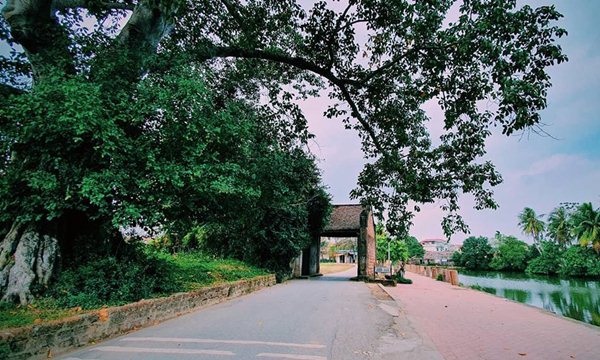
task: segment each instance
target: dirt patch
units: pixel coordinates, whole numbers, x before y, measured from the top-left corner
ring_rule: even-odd
[[[345,271],[352,268],[356,266],[355,264],[329,263],[321,263],[320,266],[320,273],[326,275],[324,274],[329,274],[341,272]]]
[[[375,284],[371,283],[366,285],[371,289],[371,293],[377,300],[384,301],[389,301],[389,300],[393,301],[393,298],[386,292],[377,284]]]

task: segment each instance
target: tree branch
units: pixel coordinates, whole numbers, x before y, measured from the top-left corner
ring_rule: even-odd
[[[260,59],[286,64],[301,69],[310,71],[327,79],[334,85],[350,85],[359,87],[363,84],[359,81],[345,78],[339,78],[329,70],[300,57],[292,56],[279,52],[265,50],[238,48],[240,47],[229,47],[215,46],[206,51],[199,54],[200,60],[206,60],[212,58],[225,58],[230,57]]]
[[[72,55],[69,50],[70,41],[66,32],[60,25],[52,14],[51,3],[45,0],[8,0],[2,11],[2,15],[10,26],[12,36],[24,49],[33,69],[34,80],[53,72],[71,73],[75,71]]]
[[[352,116],[356,118],[360,125],[364,128],[376,149],[383,155],[387,154],[378,140],[374,130],[363,116],[361,112],[348,89],[348,85],[361,87],[362,83],[354,80],[339,78],[329,70],[321,67],[303,58],[291,56],[278,52],[272,52],[264,50],[237,48],[233,47],[218,47],[218,46],[199,54],[200,62],[212,58],[225,58],[229,57],[259,59],[286,64],[300,69],[309,71],[319,75],[325,78],[340,89],[343,97],[350,107],[352,111]]]
[[[59,11],[63,11],[70,8],[87,8],[91,7],[109,10],[132,10],[136,7],[132,4],[120,2],[114,2],[106,1],[96,2],[92,3],[92,0],[52,0],[52,9]]]

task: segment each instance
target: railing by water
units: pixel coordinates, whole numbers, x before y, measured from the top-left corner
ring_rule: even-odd
[[[433,266],[419,265],[407,264],[405,266],[405,270],[410,272],[429,277],[433,279],[440,280],[447,282],[453,285],[459,285],[458,273],[456,270],[447,268]]]

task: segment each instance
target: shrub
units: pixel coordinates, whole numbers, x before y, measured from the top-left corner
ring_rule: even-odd
[[[561,248],[558,244],[551,242],[542,242],[541,246],[542,252],[538,254],[538,256],[532,259],[528,264],[525,272],[532,274],[539,274],[550,275],[558,273],[561,261],[561,257],[563,252]]]
[[[405,278],[402,274],[402,273],[399,272],[394,275],[394,280],[399,284],[412,284],[412,280],[410,279]]]
[[[174,272],[171,268],[172,264],[155,254],[147,254],[138,249],[134,255],[130,254],[124,258],[111,257],[93,258],[85,263],[63,271],[59,276],[55,284],[48,295],[56,299],[57,304],[62,307],[81,307],[85,309],[94,308],[106,305],[115,305],[137,301],[155,294],[177,291],[175,282],[172,276]]]
[[[574,246],[566,250],[562,257],[559,268],[558,273],[563,276],[586,277],[584,276],[596,277],[600,277],[600,259],[593,249],[586,247]]]
[[[462,265],[468,269],[488,269],[493,253],[493,248],[489,245],[487,237],[470,237],[465,240],[461,249],[462,253],[460,257]]]
[[[436,278],[437,281],[444,281],[444,276],[442,274],[438,274]]]
[[[495,270],[502,271],[522,271],[526,268],[529,251],[529,246],[524,242],[512,236],[506,236],[498,233],[497,238],[499,241],[498,247],[490,264],[490,267]]]

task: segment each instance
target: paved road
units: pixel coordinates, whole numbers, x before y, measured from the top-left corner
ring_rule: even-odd
[[[408,272],[406,276],[414,280],[412,285],[385,289],[388,293],[394,297],[412,325],[422,338],[429,338],[446,360],[468,360],[472,359],[499,360],[512,359],[531,360],[535,359],[550,360],[558,359],[595,360],[600,359],[600,328],[555,315],[539,309],[474,290],[462,288]]]
[[[429,343],[424,343],[404,321],[393,300],[376,285],[349,281],[356,273],[355,268],[345,272],[306,280],[294,280],[218,305],[211,307],[63,356],[62,360],[95,359],[274,359],[316,360],[397,359],[409,354],[411,359],[426,359],[437,360],[442,359]]]

